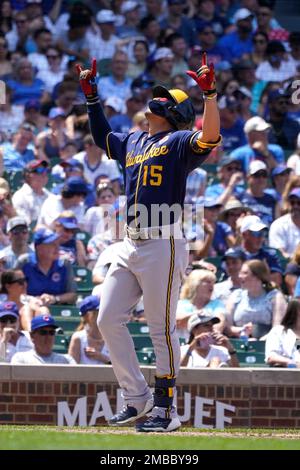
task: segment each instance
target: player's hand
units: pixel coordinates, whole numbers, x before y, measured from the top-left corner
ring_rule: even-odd
[[[88,101],[93,101],[96,97],[98,100],[98,94],[97,89],[96,78],[97,68],[96,59],[93,59],[91,69],[87,69],[83,70],[79,64],[76,64],[76,68],[78,73],[80,85],[82,90],[86,97]]]
[[[196,72],[190,70],[186,72],[193,80],[195,80],[198,85],[206,96],[216,95],[216,83],[214,69],[214,65],[211,63],[208,68],[207,61],[207,57],[206,52],[203,52],[202,57],[202,62],[200,68],[198,68]]]

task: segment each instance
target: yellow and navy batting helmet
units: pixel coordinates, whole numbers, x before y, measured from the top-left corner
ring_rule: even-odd
[[[179,89],[174,89],[168,90],[162,86],[157,86],[153,88],[153,98],[157,98],[150,101],[149,108],[153,114],[166,118],[173,127],[179,130],[192,129],[195,118],[195,111],[191,100],[185,92]]]

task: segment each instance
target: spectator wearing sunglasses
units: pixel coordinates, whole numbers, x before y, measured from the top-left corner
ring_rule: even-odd
[[[56,353],[53,350],[55,339],[55,333],[58,326],[56,325],[53,317],[49,315],[39,315],[32,319],[30,335],[34,347],[29,351],[16,353],[12,359],[11,364],[25,364],[29,365],[50,364],[77,364],[72,357],[68,355]]]
[[[47,228],[41,226],[36,229],[33,235],[33,240],[35,251],[35,255],[26,254],[19,257],[15,268],[22,269],[28,284],[27,290],[28,294],[39,298],[43,305],[62,304],[73,304],[76,300],[76,284],[74,281],[73,271],[70,263],[66,260],[59,260],[59,235]]]
[[[43,160],[33,160],[27,164],[24,170],[24,183],[19,190],[15,192],[12,198],[12,203],[18,214],[20,216],[26,220],[26,224],[31,224],[37,221],[39,215],[43,204],[48,197],[50,193],[45,187],[48,181],[49,167],[48,163]]]
[[[12,269],[15,265],[19,256],[25,254],[34,254],[28,243],[29,236],[29,232],[27,222],[23,217],[16,216],[8,220],[6,228],[10,242],[10,244],[2,250],[0,252],[0,258],[5,258],[5,269]]]
[[[29,333],[20,330],[19,315],[19,311],[16,303],[9,301],[0,302],[0,362],[10,362],[15,353],[22,353],[33,349],[33,345],[31,341]]]
[[[237,198],[243,194],[244,190],[243,186],[239,184],[243,181],[242,165],[238,158],[233,156],[230,154],[224,154],[221,158],[218,164],[218,177],[220,182],[215,184],[210,185],[206,188],[205,195],[207,197],[217,199],[220,204],[226,204],[229,199],[233,196]]]
[[[27,122],[21,125],[18,129],[16,133],[13,134],[11,142],[7,141],[2,144],[0,151],[0,157],[2,156],[3,160],[4,170],[9,173],[23,170],[26,164],[30,161],[34,160],[35,158],[33,147],[34,132],[35,130],[34,126]]]
[[[267,166],[263,161],[257,160],[253,160],[250,164],[247,180],[248,180],[248,188],[239,199],[242,203],[244,205],[251,209],[256,215],[260,217],[263,222],[268,226],[279,216],[279,205],[274,197],[266,192],[269,174]]]
[[[27,295],[27,282],[26,278],[21,270],[6,270],[1,273],[1,301],[7,301],[14,302],[17,306],[19,310],[20,319],[20,325],[22,330],[29,331],[30,329],[30,324],[31,320],[35,315],[43,313],[47,314],[49,311],[47,307],[43,306],[41,301],[37,298]]]

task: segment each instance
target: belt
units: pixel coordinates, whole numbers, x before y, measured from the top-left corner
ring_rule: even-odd
[[[145,228],[137,229],[132,228],[127,225],[125,226],[125,230],[127,237],[133,240],[137,240],[142,241],[150,239],[169,239],[171,235],[175,238],[183,238],[183,233],[180,224],[174,224],[160,227],[149,227]]]

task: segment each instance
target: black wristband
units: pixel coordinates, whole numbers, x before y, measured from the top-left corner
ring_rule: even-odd
[[[231,351],[228,351],[230,355],[233,355],[237,353],[237,351],[235,350]]]

